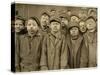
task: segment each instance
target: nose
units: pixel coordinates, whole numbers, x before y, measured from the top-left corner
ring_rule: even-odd
[[[20,25],[18,24],[16,26],[18,29]]]
[[[57,27],[56,23],[54,26],[55,27]]]
[[[91,26],[91,24],[88,25]]]
[[[35,27],[32,26],[29,28],[33,29]]]
[[[75,33],[75,30],[71,31],[74,33]]]

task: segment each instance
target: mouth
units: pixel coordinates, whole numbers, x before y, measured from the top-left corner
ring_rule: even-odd
[[[30,30],[31,33],[34,33],[34,30]]]
[[[16,32],[20,32],[20,29],[18,28],[15,29]]]
[[[57,30],[57,28],[53,28],[53,30]]]

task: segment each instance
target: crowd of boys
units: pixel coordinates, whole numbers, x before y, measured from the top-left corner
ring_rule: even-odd
[[[45,12],[41,15],[40,20],[36,17],[31,17],[25,21],[22,17],[18,16],[15,17],[15,20],[12,20],[12,34],[14,31],[15,35],[15,67],[17,72],[35,71],[44,70],[53,70],[62,69],[79,68],[96,67],[97,65],[97,24],[97,13],[94,9],[90,11],[88,15],[83,14],[77,15],[71,14],[71,13],[70,9],[67,13],[68,14],[60,14],[59,16],[55,16],[56,12],[56,10],[52,10],[50,11],[51,13],[49,14]]]

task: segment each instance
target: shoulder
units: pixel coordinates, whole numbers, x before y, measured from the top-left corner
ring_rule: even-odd
[[[24,35],[20,35],[20,40],[22,40],[27,37],[25,36],[28,34],[22,34]]]

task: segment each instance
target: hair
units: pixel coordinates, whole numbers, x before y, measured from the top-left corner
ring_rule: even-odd
[[[90,14],[93,12],[94,12],[96,11],[92,10],[91,9]]]
[[[93,16],[89,16],[85,21],[90,20],[88,19],[92,19],[96,22],[95,18]]]
[[[61,24],[59,21],[55,20],[51,20],[50,23],[55,22],[57,22]]]
[[[24,26],[25,26],[25,19],[20,16],[15,16],[15,18],[14,16],[15,20],[21,20],[22,21]],[[19,33],[19,34],[23,34],[27,33],[26,28],[22,29]]]
[[[45,12],[41,14],[41,16],[44,15],[49,17],[51,16],[47,13]]]
[[[71,10],[67,10],[67,12],[71,12]]]
[[[79,28],[80,27],[74,26],[72,28],[71,26],[68,30],[68,31],[70,35],[70,30],[74,27],[78,28],[79,34],[81,34],[81,32]]]
[[[68,20],[68,23],[70,21],[68,17],[66,16],[67,17],[62,16],[60,17],[61,19],[64,18],[67,20]]]
[[[89,16],[86,20],[86,21],[90,19],[94,19],[93,20],[96,24],[97,19],[96,21],[95,18],[93,16]],[[96,32],[97,30],[97,25],[96,27]]]
[[[40,24],[40,22],[38,18],[34,16],[35,17],[31,17],[27,20],[35,20],[39,27],[41,27]]]
[[[25,19],[20,16],[15,16],[15,20],[19,20],[23,21],[23,25],[25,25]]]
[[[79,16],[75,15],[71,15],[70,19],[72,16],[76,16],[79,20],[80,19]]]
[[[50,12],[55,11],[57,11],[55,9],[51,9]]]
[[[81,20],[77,23],[80,24],[80,22],[85,22],[85,20]]]

